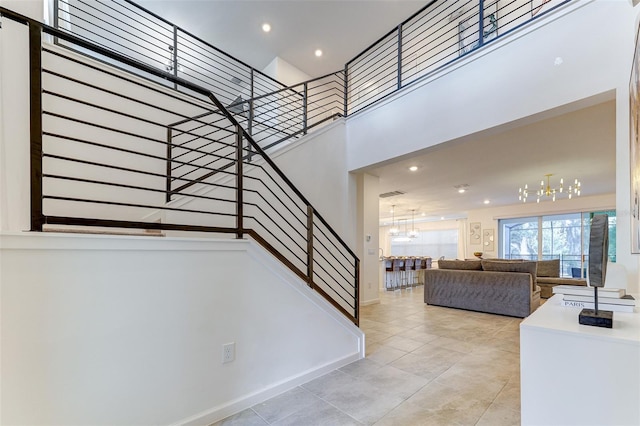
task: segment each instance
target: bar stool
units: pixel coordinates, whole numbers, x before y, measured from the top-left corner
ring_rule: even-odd
[[[400,265],[400,288],[404,288],[408,286],[408,277],[410,274],[411,269],[413,264],[411,258],[406,257],[402,259],[403,261],[402,265]]]
[[[425,269],[431,269],[432,267],[432,258],[430,257],[425,257]]]
[[[416,285],[421,285],[423,284],[425,264],[425,259],[422,257],[417,257],[414,265],[415,275],[415,281]]]
[[[409,257],[406,261],[405,270],[407,285],[409,287],[413,287],[415,284],[415,274],[416,258],[414,257]]]
[[[402,283],[402,276],[404,269],[404,259],[397,257],[399,258],[394,258],[393,263],[394,286],[394,290],[400,288]]]
[[[384,258],[385,266],[385,289],[388,290],[393,289],[393,258],[391,257],[386,257],[388,258]]]

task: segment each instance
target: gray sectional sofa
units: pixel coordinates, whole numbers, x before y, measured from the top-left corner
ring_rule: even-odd
[[[537,309],[540,303],[540,289],[536,284],[537,262],[482,260],[452,261],[441,260],[437,269],[429,269],[425,271],[424,282],[424,299],[426,304],[458,308],[524,318]]]
[[[585,279],[577,278],[568,278],[560,277],[560,260],[558,259],[551,260],[539,261],[537,269],[537,285],[540,287],[541,291],[540,297],[545,299],[553,296],[553,287],[557,285],[587,286],[587,282]]]

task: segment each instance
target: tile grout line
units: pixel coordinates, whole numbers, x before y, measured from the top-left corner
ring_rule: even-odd
[[[270,425],[271,423],[269,422],[263,417],[255,410],[254,411],[253,407],[250,407],[250,410],[254,413],[262,420],[266,423],[264,424]]]
[[[305,390],[313,395],[317,398],[326,403],[340,412],[352,419],[359,424],[366,424],[355,418],[343,410],[316,394],[310,390],[304,388]],[[351,376],[348,373],[340,371],[342,373]],[[300,386],[303,388],[304,384]],[[338,371],[340,370],[335,370]]]

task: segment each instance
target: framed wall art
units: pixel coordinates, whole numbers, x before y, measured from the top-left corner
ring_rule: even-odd
[[[479,222],[474,222],[470,224],[470,234],[469,243],[474,245],[478,245],[481,244],[481,223]]]
[[[459,56],[471,51],[479,46],[479,37],[478,24],[479,16],[477,13],[459,22],[458,26],[459,46]],[[492,3],[487,2],[484,11],[483,39],[485,43],[490,40],[495,39],[498,35],[498,19],[497,0]]]
[[[484,229],[483,232],[483,251],[488,252],[492,252],[495,250],[494,237],[494,229]]]

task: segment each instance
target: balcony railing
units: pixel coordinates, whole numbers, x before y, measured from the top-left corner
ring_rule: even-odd
[[[95,1],[71,0],[55,0],[53,25],[57,28],[165,72],[208,89],[233,113],[244,128],[263,148],[274,146],[284,141],[297,138],[318,126],[340,116],[349,116],[428,76],[457,61],[572,0],[433,0],[347,63],[344,68],[326,76],[288,87],[159,16],[139,6],[130,0]],[[176,89],[188,92],[184,87],[164,80]]]
[[[1,15],[29,25],[31,72],[31,205],[32,229],[38,231],[47,225],[203,232],[253,237],[357,324],[358,318],[358,259],[265,153],[264,149],[305,134],[310,130],[337,117],[351,115],[552,10],[544,1],[519,0],[432,2],[352,60],[340,71],[289,88],[128,0],[98,1],[56,0],[53,29],[0,7]],[[146,80],[84,60],[77,53],[90,56],[122,70],[142,75]],[[41,44],[43,36],[68,49]]]
[[[52,227],[127,229],[204,233],[209,236],[232,235],[238,238],[250,237],[260,244],[352,321],[358,325],[359,261],[353,252],[212,93],[207,89],[77,37],[29,19],[0,7],[0,16],[29,25],[31,130],[31,230],[38,231]],[[164,86],[117,69],[135,69],[137,73],[164,82]],[[74,51],[42,42],[48,35]],[[111,65],[104,65],[73,52],[89,53]]]

